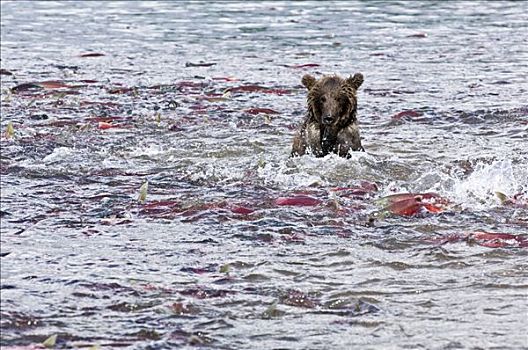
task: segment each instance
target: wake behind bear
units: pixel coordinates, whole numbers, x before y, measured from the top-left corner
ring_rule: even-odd
[[[342,157],[350,158],[350,151],[364,151],[361,142],[357,119],[357,90],[363,82],[363,75],[357,72],[354,76],[344,79],[336,75],[330,76],[324,76],[318,80],[310,75],[304,75],[301,82],[308,90],[307,102],[308,106],[307,114],[293,139],[292,156],[299,156],[310,153],[318,157],[323,157],[330,153],[335,153]]]

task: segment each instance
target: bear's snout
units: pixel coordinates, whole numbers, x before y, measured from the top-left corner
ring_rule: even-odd
[[[334,121],[334,119],[332,115],[330,114],[326,114],[328,115],[323,116],[323,124],[328,125],[332,124]]]

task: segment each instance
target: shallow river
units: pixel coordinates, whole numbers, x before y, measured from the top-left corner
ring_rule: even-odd
[[[42,341],[56,334],[55,348],[123,348],[147,349],[204,347],[215,349],[528,349],[528,102],[528,2],[223,2],[9,2],[1,3],[1,342],[2,348],[41,348]],[[292,136],[306,109],[306,92],[300,83],[303,73],[349,75],[361,71],[366,79],[358,94],[358,116],[365,150],[345,160],[334,156],[289,158]],[[387,195],[409,193],[419,210],[405,213],[387,203]],[[418,202],[428,192],[436,192],[439,208]],[[148,181],[146,192],[139,189]]]

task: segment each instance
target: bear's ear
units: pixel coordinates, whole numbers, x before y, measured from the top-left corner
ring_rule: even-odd
[[[309,90],[315,85],[316,81],[316,79],[312,76],[308,74],[305,74],[302,78],[302,84]]]
[[[353,76],[350,76],[346,81],[350,86],[357,90],[362,84],[364,80],[363,76],[361,73],[357,73]]]

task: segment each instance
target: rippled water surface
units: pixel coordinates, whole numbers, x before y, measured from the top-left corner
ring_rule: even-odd
[[[99,348],[334,349],[526,349],[528,325],[528,152],[528,2],[207,2],[29,2],[1,2],[1,346],[35,348],[51,335],[57,335],[56,348]],[[335,156],[289,158],[292,136],[306,109],[302,75],[339,74],[345,76],[361,71],[366,79],[358,94],[358,114],[365,150],[343,160]],[[433,193],[446,205],[431,211],[425,206],[407,215],[382,199],[397,193]],[[140,187],[148,181],[146,200],[139,203]]]

